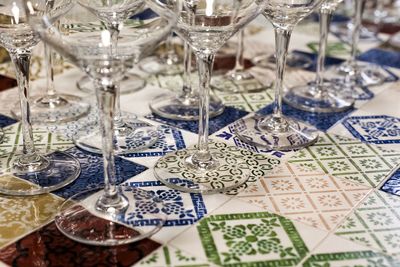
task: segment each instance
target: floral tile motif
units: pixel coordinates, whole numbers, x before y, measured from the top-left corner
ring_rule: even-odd
[[[209,120],[209,133],[212,134],[217,131],[229,124],[235,121],[248,114],[248,112],[241,110],[236,109],[232,107],[225,107],[224,112],[220,115]],[[193,133],[198,133],[198,121],[180,121],[169,119],[165,119],[161,117],[154,114],[151,114],[145,117],[152,120],[153,120],[182,129],[189,131]]]
[[[155,251],[142,260],[135,266],[150,267],[184,267],[182,266],[189,267],[208,267],[212,265],[206,260],[201,259],[192,255],[186,251],[179,249],[173,247],[173,246],[168,245],[160,248]]]
[[[377,144],[395,144],[400,143],[400,119],[398,118],[386,115],[370,115],[368,116],[350,116],[343,120],[342,123],[347,130],[355,137],[360,140],[364,142],[372,143]]]
[[[396,151],[383,148],[384,147],[363,143],[357,140],[341,136],[328,134],[321,134],[317,143],[305,149],[299,151],[288,160],[305,171],[318,171],[355,182],[375,187],[388,176],[391,171],[400,161],[400,153]]]
[[[0,198],[0,248],[7,244],[51,220],[54,216],[58,207],[62,202],[63,200],[51,194],[44,194],[39,196],[25,197],[12,197],[1,195]],[[26,184],[26,186],[31,186],[33,185]]]
[[[13,124],[17,122],[16,120],[7,116],[0,114],[0,128],[3,128]]]
[[[399,168],[395,170],[385,182],[382,186],[381,189],[383,191],[391,194],[396,195],[400,197],[400,168]]]
[[[259,212],[255,213],[229,214],[212,215],[199,222],[197,229],[200,236],[202,244],[209,261],[220,266],[293,266],[300,262],[301,259],[305,257],[309,250],[303,240],[293,223],[291,221],[280,216],[265,212]]]
[[[172,226],[176,226],[189,225],[193,224],[207,214],[207,209],[201,194],[197,193],[184,193],[177,190],[170,189],[160,182],[158,181],[145,181],[143,182],[128,182],[127,184],[134,187],[138,187],[145,190],[163,201],[165,206],[161,212],[167,215],[167,220],[164,225],[165,227]],[[131,220],[136,224],[138,223],[142,225],[152,225],[154,222],[142,218],[144,214],[154,212],[153,203],[151,201],[147,204],[141,202],[141,207],[137,207],[139,212],[127,214],[125,220],[129,225]],[[187,181],[176,181],[176,183],[184,183]],[[161,211],[154,211],[159,212]]]
[[[103,159],[101,155],[86,152],[75,147],[66,150],[71,155],[77,158],[81,167],[81,172],[79,177],[72,183],[52,193],[64,198],[68,198],[86,189],[94,188],[102,186],[104,183],[104,178]],[[117,183],[121,183],[138,174],[146,170],[146,167],[118,157],[115,157],[116,175]]]
[[[273,97],[271,96],[272,90],[267,90],[262,92],[254,93],[238,93],[234,94],[221,92],[216,90],[215,93],[222,101],[226,106],[230,106],[235,108],[249,112],[256,111],[264,107],[269,104],[273,102]]]
[[[400,255],[400,198],[396,196],[377,190],[370,194],[354,212],[353,214],[346,218],[335,232],[335,234],[359,244],[399,257]]]
[[[186,148],[185,140],[181,131],[175,128],[166,126],[162,124],[159,128],[159,140],[153,145],[149,148],[144,151],[140,151],[124,155],[124,157],[138,158],[139,157],[156,157],[163,156],[169,152],[175,151],[181,149]]]
[[[371,251],[365,251],[342,252],[336,253],[327,253],[315,254],[310,257],[303,263],[302,267],[344,267],[348,266],[361,267],[370,267],[374,266],[387,267],[394,267],[399,266],[400,262],[384,254],[378,253]]]
[[[392,267],[399,266],[400,261],[388,255],[373,249],[369,249],[362,245],[336,235],[330,234],[315,248],[299,266],[310,267],[348,267],[352,266],[356,267]]]
[[[347,215],[354,206],[366,196],[371,189],[365,186],[353,183],[346,180],[338,179],[324,173],[311,171],[308,173],[301,170],[295,165],[289,163],[285,163],[278,166],[270,172],[260,181],[265,192],[259,192],[251,196],[240,196],[243,200],[287,217],[318,228],[326,230],[332,229],[339,224],[342,219]]]
[[[14,243],[0,250],[0,260],[7,264],[14,266],[29,266],[33,267],[46,266],[72,267],[89,266],[131,266],[138,262],[158,248],[160,244],[149,239],[145,239],[132,244],[112,247],[106,247],[85,245],[74,241],[68,238],[58,231],[54,223],[48,225],[28,235]]]
[[[46,151],[55,150],[60,150],[62,151],[74,146],[73,142],[66,139],[59,135],[52,133],[41,127],[37,127],[33,129],[33,136],[36,148]],[[18,146],[22,148],[22,128],[20,123],[17,123],[4,128],[5,134],[3,141],[0,145],[0,155],[14,151]]]
[[[324,113],[308,112],[296,109],[286,104],[283,104],[282,108],[285,115],[293,118],[299,120],[304,121],[322,131],[326,131],[328,129],[341,119],[347,116],[355,110],[355,108],[352,108],[346,111],[340,112],[335,112],[334,114],[328,113]],[[263,115],[267,115],[272,113],[273,108],[272,104],[260,110],[257,112]]]

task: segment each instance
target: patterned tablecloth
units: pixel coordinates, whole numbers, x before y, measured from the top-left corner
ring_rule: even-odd
[[[400,54],[385,43],[390,36],[381,34],[375,40],[362,40],[360,59],[382,64],[386,67],[387,79],[383,86],[358,88],[355,107],[349,111],[332,114],[308,113],[284,106],[284,113],[306,121],[322,131],[316,144],[305,149],[284,153],[251,146],[240,141],[231,133],[235,121],[253,112],[266,113],[271,111],[272,89],[260,93],[228,95],[217,92],[227,106],[224,113],[210,121],[210,133],[214,142],[246,149],[252,174],[248,182],[240,188],[224,194],[208,195],[182,193],[168,188],[155,179],[152,168],[157,159],[169,152],[196,144],[198,123],[166,120],[151,114],[147,106],[148,101],[167,89],[180,90],[181,76],[149,76],[146,88],[133,94],[122,96],[122,109],[133,112],[145,120],[161,127],[162,132],[160,140],[148,150],[116,158],[119,182],[149,190],[164,200],[168,219],[162,230],[150,238],[133,244],[111,248],[88,246],[69,240],[58,231],[52,219],[62,200],[88,187],[95,187],[103,182],[101,157],[77,149],[70,140],[79,126],[97,119],[94,112],[79,121],[61,125],[36,126],[33,134],[38,147],[65,150],[79,159],[82,169],[80,177],[72,184],[51,194],[21,198],[0,196],[0,266],[192,266],[310,266],[314,267],[343,266],[400,266],[400,172],[396,169],[400,161],[400,84],[397,79],[400,74]],[[21,144],[20,124],[8,116],[17,95],[15,88],[0,92],[0,125],[6,132],[5,140],[0,145],[0,154],[12,150]],[[315,61],[318,24],[309,24],[296,27],[290,49],[307,55]],[[261,51],[273,51],[273,33],[269,27],[247,38],[246,47],[247,58]],[[93,102],[95,97],[78,91],[74,84],[82,75],[79,70],[72,68],[57,76],[56,81],[58,90],[83,96],[87,100]],[[330,39],[328,64],[337,64],[348,54],[349,47],[333,35]],[[315,64],[307,70],[292,69],[287,72],[286,87],[313,79]],[[254,68],[251,70],[268,84],[273,78],[273,70]],[[46,84],[42,78],[33,82],[32,91],[37,92]]]

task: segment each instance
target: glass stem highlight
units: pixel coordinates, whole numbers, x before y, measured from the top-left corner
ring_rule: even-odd
[[[321,9],[319,13],[320,15],[320,38],[318,56],[317,62],[316,77],[316,90],[321,91],[322,85],[324,81],[324,77],[323,76],[325,69],[326,48],[328,39],[329,27],[332,15],[332,11],[328,9]]]
[[[21,111],[21,122],[23,142],[23,155],[20,160],[21,161],[26,164],[39,160],[39,157],[36,153],[34,145],[31,119],[29,103],[29,70],[31,54],[29,53],[22,54],[10,53],[11,58],[15,68],[19,94]]]
[[[356,60],[357,53],[359,40],[361,27],[362,25],[362,16],[365,5],[365,0],[356,0],[355,2],[354,0],[355,8],[355,13],[353,30],[352,35],[352,37],[351,56],[349,60],[350,64],[354,64]]]
[[[283,83],[288,47],[290,40],[292,29],[287,29],[275,28],[275,39],[276,61],[276,69],[275,92],[275,96],[273,114],[273,118],[276,120],[280,120],[282,117],[282,99]]]
[[[182,94],[183,98],[190,98],[193,94],[192,90],[191,81],[191,67],[192,55],[192,51],[190,47],[186,41],[184,41],[184,62],[183,85],[183,90]]]
[[[234,72],[239,72],[244,70],[244,59],[243,55],[244,49],[244,29],[241,29],[238,33],[238,45],[237,50],[235,63]]]
[[[205,54],[197,53],[197,60],[199,75],[199,130],[198,149],[195,155],[195,160],[200,164],[210,162],[212,159],[211,152],[210,154],[208,145],[209,123],[209,106],[210,86],[210,82],[214,58],[214,54]]]

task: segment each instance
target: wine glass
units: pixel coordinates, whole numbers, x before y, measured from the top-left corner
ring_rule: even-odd
[[[178,16],[178,21],[175,32],[183,38],[192,48],[196,56],[196,60],[198,65],[199,79],[199,134],[197,147],[182,149],[168,154],[159,159],[154,166],[154,172],[157,179],[172,188],[187,192],[216,193],[234,188],[247,181],[249,174],[249,168],[245,161],[245,156],[241,150],[236,147],[226,145],[221,143],[209,144],[208,130],[209,116],[209,97],[211,73],[215,54],[227,41],[233,35],[258,15],[264,9],[253,0],[216,0],[212,1],[204,0],[197,1],[184,1],[182,9]],[[148,1],[156,4],[158,0],[149,0]]]
[[[143,150],[153,145],[158,141],[159,134],[158,129],[145,122],[139,120],[133,115],[125,113],[122,115],[120,109],[120,91],[117,90],[116,108],[115,112],[114,123],[115,139],[114,150],[116,154],[125,154]],[[99,0],[78,0],[79,4],[88,10],[104,23],[107,28],[112,34],[112,38],[113,46],[116,47],[119,37],[119,28],[122,22],[136,13],[142,10],[144,4],[143,0],[119,0],[110,2]],[[88,132],[87,127],[83,127],[74,138],[75,144],[82,149],[94,153],[101,154],[101,136],[100,131]],[[132,62],[133,61],[126,61],[125,65]],[[121,88],[119,83],[118,88]]]
[[[156,55],[145,58],[139,63],[139,68],[143,71],[150,74],[169,75],[175,75],[183,72],[185,68],[182,68],[182,58],[176,51],[174,47],[173,38],[173,34],[172,32],[166,39],[164,44],[164,48],[159,55]]]
[[[320,37],[318,58],[317,62],[316,79],[307,85],[297,86],[289,89],[284,96],[284,101],[288,104],[296,108],[313,112],[338,112],[343,111],[352,107],[354,103],[351,90],[348,90],[336,82],[324,80],[324,69],[327,43],[329,30],[329,26],[333,12],[342,0],[325,0],[319,10],[320,18]]]
[[[28,0],[26,7],[29,11],[29,22],[43,41],[55,49],[68,60],[86,72],[93,80],[96,85],[101,127],[104,168],[104,187],[92,189],[81,192],[65,201],[55,219],[55,223],[60,231],[71,239],[88,244],[106,246],[124,244],[137,241],[153,234],[161,228],[166,218],[162,213],[164,207],[163,203],[150,192],[128,186],[116,185],[113,136],[113,120],[117,97],[119,80],[123,78],[126,69],[125,62],[129,60],[139,60],[143,53],[153,49],[171,30],[176,21],[176,16],[179,12],[180,5],[175,1],[163,1],[162,5],[168,5],[169,9],[153,9],[159,16],[141,20],[121,20],[118,29],[119,33],[118,42],[112,42],[114,32],[103,25],[101,21],[88,23],[79,22],[81,15],[73,12],[79,12],[79,5],[75,4],[64,14],[60,31],[49,23],[55,19],[48,14],[43,15],[37,5],[46,0]],[[135,11],[142,6],[137,6],[131,11]]]
[[[379,85],[383,83],[385,79],[385,71],[378,65],[365,62],[360,62],[356,61],[356,56],[358,51],[358,47],[360,32],[362,25],[362,17],[366,1],[367,0],[355,0],[354,2],[355,6],[354,23],[352,34],[351,50],[351,54],[350,58],[339,66],[331,68],[327,73],[327,77],[332,79],[336,79],[341,82],[347,87],[351,87],[357,84],[360,84],[364,86],[368,86]]]
[[[199,119],[199,99],[197,90],[193,90],[191,79],[192,51],[187,42],[184,42],[184,61],[183,66],[184,66],[182,91],[178,94],[174,93],[165,93],[152,100],[149,106],[152,112],[162,117],[170,119],[189,121]],[[219,115],[223,112],[225,107],[220,99],[214,95],[210,95],[209,104],[209,116],[214,117]]]
[[[21,121],[21,134],[23,145],[17,147],[16,152],[12,149],[0,152],[0,193],[8,195],[35,195],[50,192],[60,188],[74,181],[80,175],[80,166],[79,161],[67,153],[59,151],[48,151],[35,148],[30,114],[29,95],[29,66],[32,48],[40,41],[27,23],[26,16],[21,2],[17,1],[7,0],[2,2],[0,9],[0,43],[9,53],[15,68],[16,72],[20,102],[20,107],[22,116]],[[71,1],[65,0],[60,0],[51,8],[56,15],[60,11]],[[18,134],[16,138],[20,138]]]
[[[44,94],[37,96],[33,96],[30,107],[30,111],[33,123],[37,124],[50,123],[60,123],[73,121],[85,116],[90,112],[90,104],[84,101],[81,97],[63,93],[58,93],[55,89],[53,63],[54,59],[53,51],[46,45],[44,45],[44,64],[46,72],[46,79],[47,81]],[[21,115],[20,109],[18,109],[19,103],[16,103],[14,108],[10,111],[15,118],[20,119]],[[54,1],[49,0],[48,3],[49,7]]]
[[[295,25],[317,8],[322,1],[320,0],[264,0],[266,7],[263,13],[266,18],[270,20],[274,28],[275,36],[275,46],[277,62],[276,73],[276,79],[274,83],[275,89],[275,99],[273,105],[273,114],[266,116],[256,114],[248,118],[239,120],[236,124],[235,130],[235,134],[242,140],[253,145],[266,147],[275,150],[290,150],[307,146],[317,141],[318,137],[318,131],[313,127],[305,123],[295,120],[283,115],[282,108],[282,100],[283,82],[287,52],[292,31]]]
[[[235,65],[233,69],[223,75],[213,77],[211,84],[212,88],[223,92],[238,93],[246,93],[257,92],[265,90],[265,86],[260,81],[256,79],[252,73],[245,69],[244,64],[244,29],[241,29],[238,33],[238,44],[237,48],[236,55]],[[245,86],[240,86],[241,83]]]

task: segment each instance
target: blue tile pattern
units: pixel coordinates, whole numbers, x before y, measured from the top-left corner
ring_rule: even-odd
[[[376,48],[367,51],[361,54],[360,54],[358,58],[363,61],[365,61],[377,64],[396,68],[400,68],[400,53],[392,51],[384,50]]]
[[[304,121],[322,131],[325,131],[335,124],[337,122],[347,116],[351,113],[357,109],[353,108],[346,111],[340,112],[330,113],[326,113],[308,112],[296,109],[286,104],[283,104],[283,114],[290,117],[300,120]],[[263,115],[271,114],[273,109],[273,103],[256,112]]]
[[[394,195],[400,196],[400,168],[399,168],[394,172],[393,172],[391,176],[388,179],[383,185],[381,188],[381,190]]]
[[[73,147],[65,151],[79,160],[81,167],[81,174],[74,182],[69,185],[54,192],[53,193],[61,197],[66,198],[70,197],[86,189],[90,189],[98,187],[104,184],[103,157],[99,155],[86,152],[75,147]],[[146,167],[118,157],[115,158],[117,184],[121,183],[134,176],[146,170]]]
[[[18,121],[14,119],[4,115],[0,114],[0,128],[6,127],[13,124],[17,122]]]
[[[149,148],[144,151],[140,151],[132,153],[126,154],[125,153],[124,157],[155,157],[162,156],[170,152],[185,148],[187,148],[181,131],[175,128],[170,127],[162,125],[159,128],[159,140],[153,145]]]
[[[248,112],[231,107],[225,107],[224,112],[220,115],[213,118],[209,120],[209,134],[212,134],[226,126],[231,123],[239,119],[248,114]],[[149,114],[146,118],[160,122],[166,124],[182,129],[198,134],[198,121],[179,121],[170,119],[166,119],[159,116],[155,114]]]
[[[143,182],[132,182],[126,183],[130,186],[144,189],[155,197],[157,197],[163,201],[164,207],[161,212],[167,215],[167,220],[164,226],[176,226],[191,225],[206,215],[207,211],[202,195],[198,193],[190,193],[190,194],[171,189],[167,187],[159,181],[147,181]],[[143,214],[150,213],[156,213],[160,212],[153,209],[153,205],[150,199],[147,204],[141,201],[141,207],[134,212],[126,214],[125,222],[129,224],[140,225],[152,225],[156,222],[140,218],[142,218]],[[171,182],[176,183],[186,183],[188,182],[178,179],[172,179]]]
[[[360,140],[364,142],[372,143],[377,144],[383,144],[400,143],[400,118],[398,118],[386,115],[371,115],[369,116],[350,116],[344,119],[342,123],[347,130],[355,137]]]

